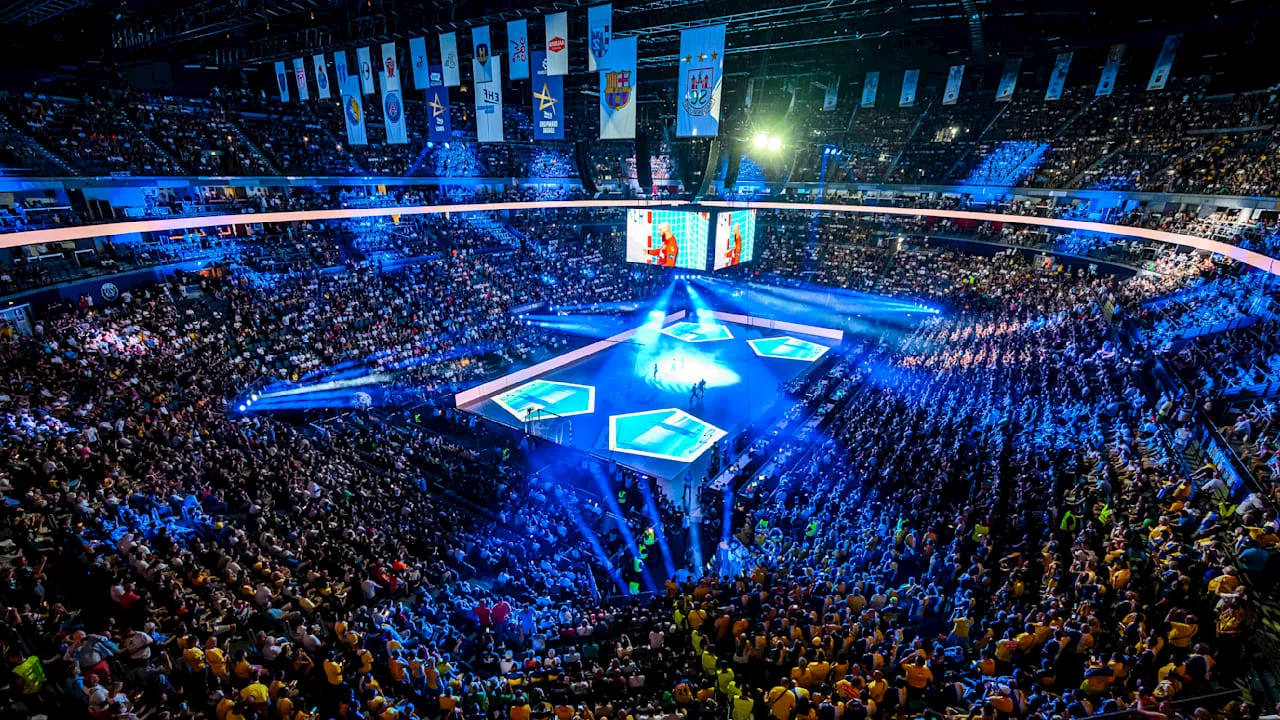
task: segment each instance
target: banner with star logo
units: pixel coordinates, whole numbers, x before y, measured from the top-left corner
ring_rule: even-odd
[[[612,68],[600,72],[600,139],[634,139],[636,135],[636,81],[637,37],[618,37],[613,39],[609,57]]]
[[[706,27],[682,30],[679,59],[679,85],[677,89],[677,137],[705,137],[717,135],[721,108],[722,82],[726,25],[717,25]]]
[[[433,86],[426,90],[427,110],[428,140],[434,142],[448,142],[451,137],[450,96],[448,87]],[[433,76],[439,74],[440,70],[439,66],[431,66],[431,72]]]
[[[563,76],[549,75],[547,71],[547,57],[544,51],[535,51],[532,55],[534,73],[532,85],[533,140],[564,140],[564,130]]]

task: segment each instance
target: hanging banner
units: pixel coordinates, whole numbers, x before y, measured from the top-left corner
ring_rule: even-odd
[[[610,64],[607,58],[612,42],[612,10],[611,3],[588,8],[588,70],[594,72],[609,68]]]
[[[1052,101],[1060,99],[1063,91],[1073,55],[1072,51],[1059,54],[1056,59],[1053,70],[1051,74],[1045,97],[1045,101]]]
[[[1096,89],[1095,96],[1107,96],[1112,93],[1126,48],[1126,43],[1112,45],[1109,49],[1106,61]]]
[[[536,50],[532,55],[534,73],[532,91],[533,140],[564,140],[564,124],[563,77],[550,75],[546,71],[546,52]]]
[[[309,92],[304,59],[300,57],[293,60],[293,66],[295,79],[298,91],[298,97],[300,101],[305,101],[309,100]]]
[[[600,139],[634,139],[636,134],[636,83],[637,37],[619,37],[614,40],[610,52],[611,69],[600,72]]]
[[[678,107],[677,122],[677,137],[704,137],[717,135],[720,114],[724,48],[726,25],[717,25],[681,31],[679,83],[677,90]]]
[[[920,70],[915,69],[905,71],[899,103],[899,107],[909,107],[915,104],[916,95]]]
[[[837,108],[838,102],[838,93],[841,80],[841,76],[835,76],[824,89],[823,111],[833,111]]]
[[[1147,90],[1158,90],[1164,88],[1168,80],[1182,34],[1171,34],[1166,37],[1163,44],[1147,86]]]
[[[461,81],[460,72],[460,63],[457,50],[456,33],[450,32],[439,35],[442,63],[442,69],[444,85],[448,87],[454,87],[460,85]]]
[[[529,79],[529,51],[527,21],[522,19],[508,22],[507,28],[509,67],[509,79]]]
[[[426,46],[425,37],[410,38],[409,43],[414,85],[415,89],[422,90],[430,86],[428,75],[428,69],[429,63]]]
[[[289,83],[289,77],[286,71],[284,61],[275,61],[275,73],[281,102],[290,102]]]
[[[955,105],[961,90],[962,81],[965,65],[956,65],[950,67],[942,101],[942,105]]]
[[[568,45],[567,12],[545,15],[545,33],[548,75],[567,75],[569,66],[568,57]]]
[[[744,101],[744,107],[750,109],[752,106],[756,83],[756,78],[749,78],[746,94]]]
[[[382,44],[383,63],[382,67],[382,104],[388,144],[404,144],[408,142],[401,86],[400,70],[394,42]]]
[[[862,90],[861,107],[874,107],[878,91],[879,72],[875,71],[866,73]],[[823,110],[827,109],[825,101]],[[834,104],[830,109],[835,110]]]
[[[374,69],[371,60],[370,48],[367,47],[357,48],[357,61],[361,90],[363,94],[367,95],[376,93],[376,88],[374,82]]]
[[[329,79],[325,57],[322,53],[313,56],[313,64],[317,82],[318,95],[320,99],[331,99]]]
[[[350,76],[349,71],[348,59],[345,51],[336,51],[334,55],[335,70],[337,78],[337,85],[336,89],[340,98],[345,93],[348,80]]]
[[[367,135],[365,127],[365,116],[361,89],[358,77],[349,75],[346,61],[345,52],[335,54],[335,59],[339,81],[338,89],[341,94],[344,120],[347,133],[348,145],[367,145]]]
[[[1007,102],[1011,100],[1015,90],[1021,67],[1022,62],[1022,58],[1013,58],[1006,60],[999,83],[995,100],[998,102]]]
[[[490,35],[488,26],[472,28],[473,50],[473,57],[475,61],[473,67],[478,74],[475,78],[475,83],[489,83],[493,80],[492,59],[492,47],[490,43]]]
[[[494,62],[491,67],[492,73],[492,80],[486,83],[474,82],[477,135],[479,142],[503,142],[503,107],[501,67],[500,62]],[[473,59],[473,79],[479,77],[478,59]]]
[[[427,107],[428,141],[436,142],[448,142],[451,137],[451,123],[449,103],[449,91],[447,87],[433,86],[426,91]],[[432,66],[433,75],[439,71],[439,66]]]

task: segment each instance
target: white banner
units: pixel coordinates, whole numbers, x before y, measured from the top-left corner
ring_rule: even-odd
[[[1126,48],[1126,44],[1115,44],[1109,48],[1107,60],[1101,75],[1094,96],[1107,96],[1112,93]]]
[[[1046,92],[1045,101],[1054,101],[1060,99],[1063,91],[1073,56],[1072,52],[1059,53],[1056,59]]]
[[[900,94],[899,107],[909,107],[915,105],[920,69],[905,70],[902,88]]]
[[[382,44],[383,61],[381,69],[382,104],[388,144],[404,144],[408,142],[401,86],[400,70],[394,42]]]
[[[444,86],[453,87],[460,85],[461,81],[460,72],[460,63],[458,55],[456,33],[450,32],[439,35],[439,40],[442,62],[442,67]]]
[[[952,105],[956,104],[960,93],[965,65],[955,65],[950,67],[944,93],[942,105]]]
[[[545,15],[545,29],[547,56],[547,71],[549,75],[568,75],[569,68],[567,12]]]
[[[300,57],[293,60],[293,67],[295,79],[298,91],[298,96],[300,101],[304,101],[309,100],[309,92],[304,59]]]
[[[862,92],[861,103],[861,107],[871,107],[875,105],[878,92],[878,84],[880,73],[877,71],[871,71],[866,73]],[[834,106],[830,109],[835,110]],[[824,103],[824,110],[826,108]]]
[[[419,37],[409,39],[409,45],[412,68],[414,87],[420,90],[429,88],[429,61],[426,46],[425,37]]]
[[[290,102],[290,93],[289,89],[290,81],[285,65],[284,61],[275,61],[275,73],[281,102]]]
[[[636,132],[636,75],[637,37],[620,37],[613,40],[609,56],[611,69],[600,71],[600,139],[634,139]]]
[[[611,68],[611,62],[608,57],[612,41],[612,10],[611,3],[588,8],[588,70],[591,72]]]
[[[377,91],[374,82],[374,69],[371,60],[370,48],[366,47],[362,47],[357,49],[358,70],[362,93],[366,95],[373,94]]]
[[[1182,35],[1177,33],[1166,36],[1147,86],[1147,90],[1159,90],[1164,88],[1171,73],[1171,70]]]
[[[313,56],[313,62],[317,83],[318,94],[320,99],[330,99],[331,95],[326,60],[324,54],[318,54]]]
[[[528,38],[527,21],[523,19],[507,22],[507,38],[509,65],[509,79],[529,79],[530,67],[529,69],[530,53]]]
[[[682,30],[680,43],[679,82],[677,93],[677,137],[705,137],[717,135],[721,107],[726,25],[715,25]]]
[[[839,89],[842,78],[839,76],[835,76],[824,89],[823,111],[829,112],[837,110],[839,95]]]
[[[488,25],[472,28],[473,52],[473,57],[475,61],[474,68],[477,73],[474,80],[477,83],[488,83],[492,81],[493,77],[492,67],[493,63],[493,56]]]
[[[477,132],[477,139],[481,142],[503,142],[503,104],[501,63],[496,61],[492,63],[492,80],[486,83],[474,82]],[[481,76],[477,60],[473,58],[473,79]]]

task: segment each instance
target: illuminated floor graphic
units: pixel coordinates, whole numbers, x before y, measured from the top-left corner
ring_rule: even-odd
[[[609,438],[610,450],[647,457],[682,462],[691,462],[726,435],[725,431],[675,407],[664,409],[610,416]]]
[[[714,323],[678,322],[660,331],[669,336],[688,342],[694,343],[720,341],[733,339],[733,335],[727,326]]]
[[[542,379],[536,379],[505,392],[493,398],[494,402],[522,422],[532,419],[537,419],[542,412],[562,417],[587,414],[594,412],[595,406],[595,390],[594,386]]]
[[[829,348],[824,345],[788,336],[749,340],[748,343],[757,355],[764,357],[812,362],[821,357]]]

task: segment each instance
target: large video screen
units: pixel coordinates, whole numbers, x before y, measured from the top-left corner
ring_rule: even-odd
[[[710,221],[709,213],[666,210],[630,209],[628,213],[626,248],[626,261],[633,263],[655,265],[692,270],[705,270]]]
[[[754,254],[754,239],[756,227],[756,210],[736,210],[729,212],[717,213],[715,237],[715,255],[712,269],[717,270],[752,261]]]

